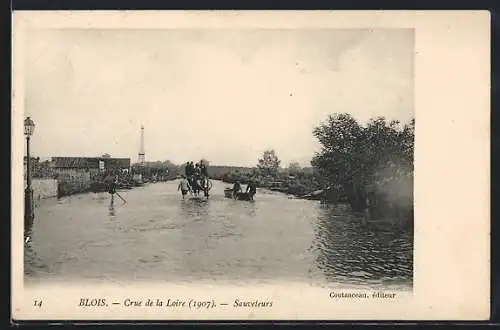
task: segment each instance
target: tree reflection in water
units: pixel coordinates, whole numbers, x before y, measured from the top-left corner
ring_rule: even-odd
[[[366,226],[362,225],[360,219],[344,208],[324,206],[320,211],[314,230],[315,237],[312,247],[316,256],[315,261],[317,267],[323,271],[328,281],[350,283],[377,283],[381,284],[400,283],[411,285],[413,277],[413,232],[398,230],[386,225],[371,223]]]

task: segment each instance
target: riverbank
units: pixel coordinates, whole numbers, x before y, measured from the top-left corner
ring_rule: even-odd
[[[253,173],[228,173],[219,178],[223,183],[234,184],[237,180],[242,184],[247,184],[251,181],[255,182],[258,188],[280,192],[300,199],[315,200],[327,204],[345,203],[351,205],[353,211],[361,214],[364,218],[363,222],[374,222],[381,221],[410,227],[413,223],[413,179],[412,174],[396,176],[395,175],[362,187],[353,192],[345,191],[342,185],[330,183],[323,179],[311,174],[300,173],[294,176],[288,175],[279,175],[272,177],[264,177],[257,176]],[[366,201],[369,196],[370,202]]]
[[[340,186],[334,185],[327,185],[322,181],[310,175],[297,175],[299,176],[284,175],[264,178],[260,177],[254,177],[248,174],[239,175],[231,174],[213,179],[218,179],[227,184],[233,184],[237,181],[243,184],[247,184],[251,181],[255,182],[258,188],[279,192],[299,198],[311,200],[320,200],[333,203],[342,202],[347,202],[347,199]]]

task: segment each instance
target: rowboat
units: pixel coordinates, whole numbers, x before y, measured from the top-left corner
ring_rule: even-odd
[[[236,199],[239,200],[248,201],[252,200],[251,196],[249,193],[245,192],[238,192],[236,195]],[[233,198],[233,193],[232,189],[228,188],[226,189],[224,189],[224,194],[226,198]]]
[[[284,192],[284,188],[283,183],[284,182],[278,181],[274,182],[271,182],[268,189],[272,191],[280,192]]]

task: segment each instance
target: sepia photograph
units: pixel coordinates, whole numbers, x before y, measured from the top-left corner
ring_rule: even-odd
[[[381,287],[411,288],[413,267],[413,146],[414,142],[413,79],[414,34],[412,29],[236,30],[156,30],[46,29],[30,31],[26,37],[25,81],[26,187],[26,239],[25,270],[26,282],[35,284],[50,279],[67,280],[92,278],[117,281],[124,279],[178,281],[261,281],[291,278],[312,283],[343,283]]]
[[[326,291],[322,298],[329,301],[373,301],[395,305],[400,294],[414,294],[415,232],[418,222],[431,220],[415,217],[415,128],[421,124],[416,115],[416,29],[410,26],[320,27],[308,28],[273,25],[177,26],[135,28],[92,25],[34,26],[23,28],[22,54],[15,58],[21,65],[23,137],[17,144],[23,146],[24,214],[21,287],[34,290],[50,286],[126,285],[130,283],[162,285],[269,286],[290,283]],[[149,306],[143,301],[103,298],[96,294],[77,298],[79,307],[118,305]],[[277,298],[244,296],[222,302],[222,306],[271,309]],[[165,298],[161,305],[183,306],[182,299]],[[41,308],[42,297],[29,303]]]

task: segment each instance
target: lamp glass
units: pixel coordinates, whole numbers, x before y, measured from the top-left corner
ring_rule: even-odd
[[[30,117],[27,117],[24,122],[24,134],[28,136],[30,136],[32,135],[34,131],[35,125],[33,121]]]

